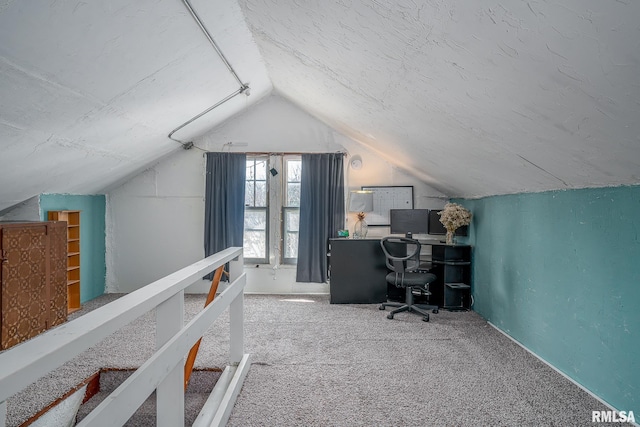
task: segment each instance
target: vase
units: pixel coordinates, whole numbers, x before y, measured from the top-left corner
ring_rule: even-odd
[[[451,231],[447,230],[446,235],[446,244],[449,245],[453,245],[454,243],[454,237],[455,231]]]
[[[355,223],[353,237],[355,239],[362,239],[366,238],[368,231],[368,224],[363,220],[359,220]]]

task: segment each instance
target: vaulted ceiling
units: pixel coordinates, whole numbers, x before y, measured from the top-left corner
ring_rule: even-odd
[[[93,193],[122,180],[249,107],[272,92],[284,97],[304,110],[450,196],[475,197],[498,194],[640,183],[640,1],[462,1],[236,0],[158,0],[91,2],[27,1],[5,0],[0,9],[0,210],[43,192]],[[192,15],[189,5],[213,40],[209,40]],[[218,107],[189,122],[220,102]],[[229,64],[215,51],[215,43]]]

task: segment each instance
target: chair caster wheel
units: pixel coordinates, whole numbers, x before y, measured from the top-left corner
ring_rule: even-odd
[[[379,310],[385,310],[385,306],[384,305],[380,305],[379,308]]]
[[[436,314],[440,311],[438,309],[434,309],[432,312],[432,313]]]
[[[388,315],[387,316],[388,319],[393,319],[394,317],[394,315],[392,314],[390,314]]]
[[[424,316],[422,320],[425,322],[429,322],[429,316],[427,315],[428,316]]]

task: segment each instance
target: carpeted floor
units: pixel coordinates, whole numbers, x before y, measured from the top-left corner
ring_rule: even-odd
[[[250,353],[252,365],[228,424],[233,426],[580,426],[591,424],[591,411],[609,409],[490,326],[475,312],[441,312],[432,315],[429,323],[422,322],[420,316],[404,313],[389,321],[377,305],[331,305],[328,296],[307,296],[247,295],[245,299],[245,352]],[[31,386],[8,402],[8,425],[16,425],[54,398],[103,367],[126,368],[137,367],[153,352],[155,336],[154,313],[150,313],[116,333],[92,349]],[[222,367],[227,364],[229,342],[226,312],[203,339],[196,365],[201,368]],[[185,311],[188,320],[203,307],[205,295],[187,295]],[[105,295],[84,305],[78,316],[119,296]]]

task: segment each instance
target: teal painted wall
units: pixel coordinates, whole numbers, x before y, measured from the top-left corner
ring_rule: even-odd
[[[474,246],[473,289],[475,311],[546,361],[617,409],[640,413],[640,186],[631,186],[498,196],[474,200],[455,200],[471,210],[474,216],[468,241]]]
[[[80,265],[81,279],[80,288],[81,304],[103,294],[105,289],[106,264],[105,257],[106,252],[105,243],[105,228],[106,200],[104,195],[79,195],[57,194],[42,194],[40,198],[40,216],[42,220],[46,220],[48,211],[59,210],[81,210],[80,219]]]

